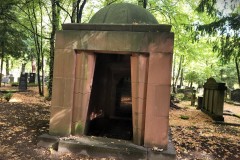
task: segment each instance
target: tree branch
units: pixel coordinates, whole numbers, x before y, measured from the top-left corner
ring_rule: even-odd
[[[64,8],[60,5],[59,1],[56,1],[56,5],[60,8],[65,12],[66,12],[68,16],[72,19],[72,17],[70,13]]]
[[[48,37],[43,36],[36,33],[25,25],[17,20],[7,16],[8,15],[5,15],[8,19],[13,21],[17,23],[18,24],[23,27],[30,32],[37,35],[39,37],[41,37],[45,39],[50,40],[50,38]]]

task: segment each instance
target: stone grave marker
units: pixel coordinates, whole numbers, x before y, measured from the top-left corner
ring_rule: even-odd
[[[26,91],[27,89],[27,83],[28,75],[26,72],[25,74],[21,74],[19,81],[19,91]]]
[[[231,100],[236,102],[240,102],[240,89],[236,89],[236,90],[231,91]]]
[[[223,113],[224,97],[226,88],[225,83],[222,83],[218,82],[213,78],[209,78],[205,84],[204,85],[204,91],[203,102],[201,110],[209,115],[213,120],[220,121],[224,121]]]
[[[30,73],[29,83],[35,83],[36,73]]]

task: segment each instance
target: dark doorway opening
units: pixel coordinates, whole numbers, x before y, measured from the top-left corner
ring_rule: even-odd
[[[96,57],[96,62],[94,75],[91,96],[90,95],[89,109],[88,114],[89,120],[87,128],[87,135],[128,140],[132,140],[133,129],[132,124],[132,111],[131,88],[131,82],[130,59],[130,55],[112,54],[105,54],[99,53]]]
[[[116,111],[116,116],[119,117],[126,117],[131,118],[132,116],[132,105],[131,88],[131,78],[129,77],[122,77],[117,85],[116,92]]]

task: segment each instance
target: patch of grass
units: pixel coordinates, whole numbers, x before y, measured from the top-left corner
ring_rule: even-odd
[[[3,96],[6,101],[9,102],[12,97],[12,93],[5,93],[7,94],[3,94],[5,95]]]
[[[180,101],[184,100],[184,94],[182,93],[179,93],[175,94],[176,99],[180,100]]]
[[[19,86],[19,83],[18,82],[14,82],[10,85],[13,87],[15,87]]]
[[[39,85],[36,83],[28,83],[27,86],[30,87],[35,87]],[[13,87],[18,87],[19,86],[19,82],[14,82],[10,85]]]
[[[27,85],[30,87],[35,87],[39,85],[35,83],[34,83],[28,83]]]
[[[0,90],[0,92],[4,94],[9,93],[15,93],[19,91],[12,89],[14,90]]]
[[[180,118],[186,120],[190,119],[189,118],[189,116],[184,115],[180,115]]]
[[[77,134],[81,134],[83,129],[83,127],[81,121],[78,121],[75,125],[75,133]]]

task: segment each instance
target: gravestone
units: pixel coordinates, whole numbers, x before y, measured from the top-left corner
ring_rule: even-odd
[[[205,84],[204,85],[204,91],[203,102],[201,110],[210,116],[213,120],[220,121],[224,121],[223,113],[224,97],[226,88],[225,83],[222,83],[218,82],[213,78],[209,78]]]
[[[8,78],[10,79],[10,83],[13,83],[14,81],[14,77],[12,75]]]
[[[196,96],[196,90],[192,90],[191,102],[191,106],[195,106]]]
[[[30,73],[29,83],[35,83],[36,73]]]
[[[28,73],[24,73],[26,74],[21,74],[19,81],[19,91],[26,91],[27,89],[27,83],[28,77]]]
[[[197,109],[201,109],[203,104],[203,96],[198,96],[198,104]]]
[[[7,84],[5,83],[9,83],[9,77],[6,76],[2,78],[2,83]]]
[[[240,89],[236,89],[236,90],[231,91],[231,100],[236,102],[240,102]]]
[[[184,95],[184,99],[187,100],[191,100],[192,98],[192,96],[194,88],[186,88],[184,89],[178,89],[178,93],[183,93]]]

